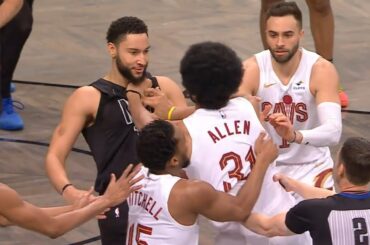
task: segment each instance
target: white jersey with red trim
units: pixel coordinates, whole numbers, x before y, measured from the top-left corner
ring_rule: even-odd
[[[271,105],[273,113],[280,112],[286,115],[290,120],[296,130],[303,130],[312,129],[320,125],[315,99],[310,90],[310,80],[312,68],[320,56],[317,54],[301,48],[302,56],[298,68],[287,85],[283,84],[275,73],[272,66],[272,57],[269,50],[263,51],[255,55],[260,71],[260,80],[257,94],[261,99],[261,111],[267,105]],[[318,163],[327,161],[330,156],[330,152],[328,147],[318,147],[310,145],[296,144],[297,143],[290,144],[279,136],[271,125],[267,123],[265,128],[273,138],[275,143],[279,145],[279,156],[277,160],[277,165],[281,165],[298,164],[302,165],[312,163]]]
[[[244,98],[240,97],[230,100],[226,106],[218,110],[197,109],[194,113],[183,121],[192,139],[192,151],[190,160],[190,164],[186,169],[186,173],[190,179],[199,179],[210,183],[215,189],[235,195],[245,181],[255,161],[254,144],[260,132],[264,130],[250,102]],[[218,231],[214,244],[240,245],[251,244],[306,244],[306,236],[295,236],[288,238],[268,238],[257,235],[249,231],[237,222],[212,222]],[[274,164],[271,164],[266,173],[259,197],[253,210],[256,212],[272,215],[285,211],[294,206],[295,202],[294,198],[288,193],[277,183],[272,181],[272,177],[275,172]]]
[[[129,208],[129,220],[127,241],[126,245],[137,245],[141,244],[160,245],[196,245],[199,241],[199,227],[197,223],[189,226],[180,224],[170,215],[168,207],[168,201],[172,188],[181,178],[170,175],[160,175],[148,174],[146,168],[143,168],[146,176],[140,183],[143,187],[142,189],[133,193],[128,197],[127,201]]]
[[[194,113],[183,121],[192,139],[192,151],[190,160],[191,164],[186,170],[187,175],[193,179],[200,179],[213,185],[217,190],[228,192],[236,186],[241,180],[245,180],[250,171],[250,167],[255,163],[255,156],[253,147],[256,139],[261,131],[264,130],[250,102],[244,98],[240,97],[230,100],[226,106],[218,110],[197,109]]]

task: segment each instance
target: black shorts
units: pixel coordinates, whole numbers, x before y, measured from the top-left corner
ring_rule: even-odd
[[[101,239],[102,245],[121,245],[126,244],[126,239],[128,219],[128,206],[126,201],[118,206],[113,207],[105,214],[108,218],[98,220],[99,230],[100,228]]]

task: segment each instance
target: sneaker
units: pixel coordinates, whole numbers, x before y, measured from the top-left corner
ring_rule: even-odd
[[[12,93],[16,91],[16,85],[12,82],[10,85],[10,92]]]
[[[5,98],[3,99],[2,100],[2,111],[0,115],[0,129],[7,130],[21,130],[24,128],[24,124],[22,119],[19,114],[15,111],[13,107],[20,108],[18,109],[22,109],[25,107],[19,101],[18,104],[22,106],[15,105],[13,104],[13,100],[10,98]]]
[[[342,108],[345,108],[349,106],[349,100],[348,96],[344,91],[343,89],[340,89],[339,92],[340,103]]]

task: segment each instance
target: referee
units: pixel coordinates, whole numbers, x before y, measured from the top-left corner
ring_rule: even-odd
[[[333,173],[337,194],[324,189],[317,188],[306,185],[282,175],[275,176],[275,180],[280,182],[287,190],[296,192],[305,198],[316,198],[302,201],[285,213],[270,217],[260,214],[252,213],[245,223],[246,227],[251,230],[262,235],[269,236],[285,236],[303,233],[309,231],[314,245],[323,244],[328,245],[332,244],[355,245],[370,244],[369,234],[370,230],[370,194],[369,190],[370,174],[370,141],[360,137],[354,137],[346,139],[338,155],[338,160],[334,166]]]

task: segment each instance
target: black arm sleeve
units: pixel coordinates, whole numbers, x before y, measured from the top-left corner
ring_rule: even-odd
[[[288,229],[297,234],[300,234],[311,229],[312,225],[312,217],[314,217],[314,209],[310,204],[310,202],[306,201],[302,201],[292,208],[287,212],[286,217],[285,223],[288,228]]]

